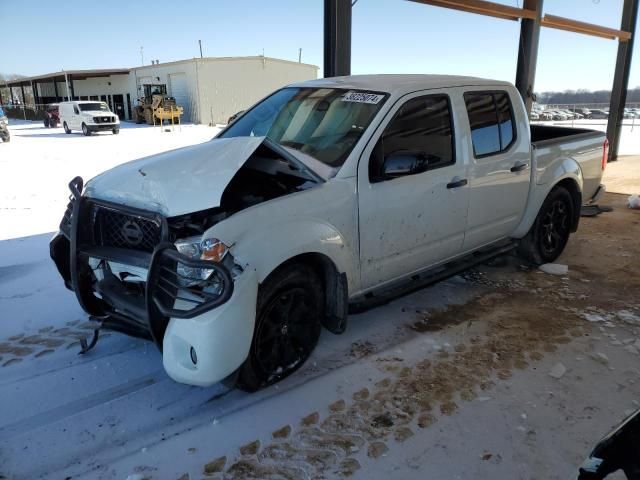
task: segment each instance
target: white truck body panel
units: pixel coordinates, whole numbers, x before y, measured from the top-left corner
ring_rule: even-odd
[[[532,143],[526,112],[517,90],[509,83],[465,77],[410,75],[378,75],[314,80],[294,86],[354,89],[388,94],[386,100],[334,176],[318,175],[324,179],[317,186],[247,207],[207,229],[201,239],[218,239],[228,246],[236,264],[244,270],[234,278],[235,288],[230,301],[192,320],[171,318],[163,340],[163,363],[169,375],[177,381],[197,385],[210,385],[236,370],[246,358],[252,341],[259,285],[279,266],[300,254],[322,254],[347,280],[350,300],[503,239],[523,237],[529,231],[545,198],[554,186],[563,181],[574,182],[584,204],[594,196],[600,187],[603,134],[593,133]],[[173,217],[219,206],[225,188],[264,141],[263,136],[220,139],[131,162],[100,175],[88,183],[84,195]],[[369,179],[369,161],[374,147],[390,121],[407,100],[426,95],[447,95],[453,121],[455,163],[378,183]],[[515,139],[505,152],[476,159],[463,93],[473,91],[507,91],[515,120]],[[197,367],[189,357],[192,346],[198,353]],[[466,180],[460,187],[451,188],[451,183]]]

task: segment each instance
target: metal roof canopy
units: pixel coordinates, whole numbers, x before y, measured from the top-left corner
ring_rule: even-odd
[[[85,70],[75,70],[63,71],[40,75],[12,80],[5,83],[10,87],[15,86],[28,86],[33,81],[47,82],[60,81],[64,81],[65,75],[76,80],[83,80],[89,78],[107,77],[113,75],[128,75],[130,70],[127,68],[121,68],[117,69],[107,69]]]
[[[533,92],[540,30],[541,26],[610,39],[617,39],[619,44],[610,105],[610,112],[607,128],[607,136],[610,142],[609,161],[617,160],[617,156],[624,109],[626,99],[633,47],[632,39],[636,29],[639,0],[624,0],[621,26],[619,30],[548,14],[542,15],[543,0],[524,0],[523,8],[515,7],[483,0],[408,0],[418,3],[452,9],[515,21],[521,20],[521,32],[518,53],[518,63],[515,83],[522,96],[529,112],[534,98]],[[350,74],[351,53],[351,8],[358,0],[324,0],[324,76],[328,77]]]

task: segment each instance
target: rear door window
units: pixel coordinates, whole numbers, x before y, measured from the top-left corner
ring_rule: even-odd
[[[508,93],[503,91],[495,92],[468,92],[464,95],[470,126],[475,158],[497,154],[508,150],[515,140],[515,125],[513,111]]]

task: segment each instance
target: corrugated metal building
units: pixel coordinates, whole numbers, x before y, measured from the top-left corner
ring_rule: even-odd
[[[241,110],[245,109],[274,90],[290,83],[317,78],[318,66],[260,56],[255,57],[207,57],[133,68],[129,74],[139,91],[136,97],[141,96],[143,84],[166,84],[169,95],[175,97],[178,104],[185,108],[184,121],[193,121],[197,123],[225,123],[230,116]]]
[[[143,95],[145,84],[166,84],[168,95],[175,97],[178,104],[184,107],[183,122],[205,123],[225,123],[231,115],[248,107],[274,90],[290,83],[317,78],[318,66],[261,56],[247,57],[204,57],[124,69],[94,70],[77,70],[25,78],[8,82],[9,94],[5,93],[0,99],[0,103],[25,103],[25,90],[31,91],[36,104],[52,103],[70,98],[81,100],[103,100],[123,119],[131,119],[131,110],[137,103],[137,99]]]

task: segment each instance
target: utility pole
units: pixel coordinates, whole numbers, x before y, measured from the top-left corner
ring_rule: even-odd
[[[202,48],[202,44],[201,40],[198,40],[199,44],[200,54],[200,58],[203,58]]]
[[[298,58],[299,63],[301,63],[302,49],[303,48],[299,48],[299,60]]]
[[[143,67],[144,65],[144,61],[143,46],[140,47],[141,64]]]

